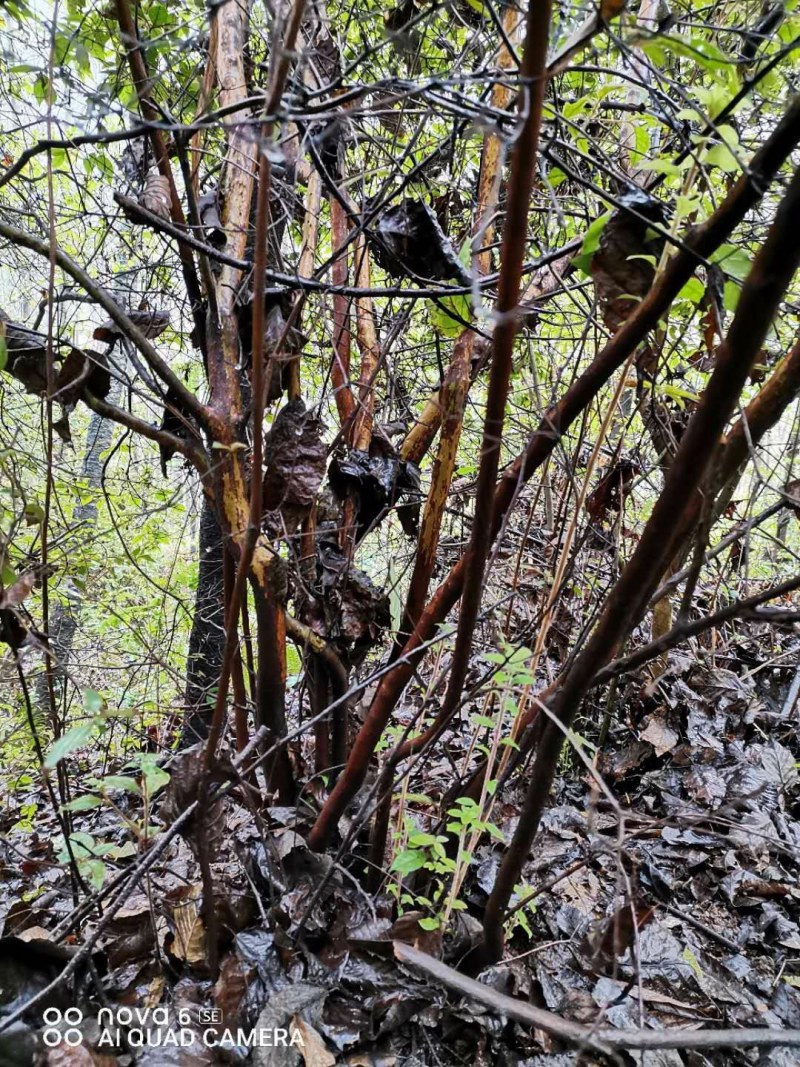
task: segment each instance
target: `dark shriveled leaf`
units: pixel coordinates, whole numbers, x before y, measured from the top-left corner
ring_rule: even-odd
[[[404,500],[403,507],[397,509],[405,531],[412,534],[416,531],[413,516],[408,513],[414,505],[418,506],[420,479],[419,469],[413,462],[402,460],[389,443],[375,437],[372,444],[372,453],[354,449],[344,456],[333,456],[329,470],[330,486],[337,497],[344,499],[352,493],[356,496],[360,532],[366,531],[390,508],[396,505],[400,498]]]
[[[152,309],[129,311],[128,316],[133,323],[147,338],[152,339],[156,338],[162,334],[170,324],[170,314],[166,311]],[[111,342],[125,335],[125,331],[121,329],[117,323],[109,319],[94,330],[93,339]]]
[[[317,415],[307,411],[301,399],[289,403],[281,409],[266,439],[264,448],[266,468],[263,484],[263,502],[268,526],[278,534],[294,532],[313,506],[325,472],[326,460],[326,448],[322,440],[323,424]]]
[[[421,199],[407,199],[381,212],[372,228],[375,236],[372,242],[376,261],[388,273],[399,277],[408,276],[416,279],[441,280],[453,279],[464,285],[472,283],[470,276],[459,259],[450,241],[443,231],[434,213]]]
[[[650,288],[655,274],[655,267],[664,245],[664,238],[653,228],[653,224],[661,226],[667,219],[667,207],[641,189],[631,189],[620,198],[622,206],[613,212],[601,232],[599,245],[590,262],[590,269],[605,324],[612,330],[618,329],[634,311],[639,301]]]

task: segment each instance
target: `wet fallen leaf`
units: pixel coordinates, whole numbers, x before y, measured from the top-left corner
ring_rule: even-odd
[[[45,1062],[46,1067],[115,1067],[119,1061],[114,1057],[96,1052],[83,1042],[79,1045],[73,1046],[62,1044],[48,1050]]]
[[[662,719],[656,716],[652,716],[645,730],[641,732],[640,739],[653,745],[656,755],[660,757],[675,747],[679,740],[679,734]]]
[[[298,1031],[301,1041],[300,1047],[305,1067],[332,1067],[336,1062],[335,1058],[327,1048],[319,1033],[299,1015],[293,1015],[289,1029]]]
[[[174,906],[172,912],[172,918],[174,926],[174,935],[171,951],[174,956],[190,965],[205,963],[205,929],[200,912],[199,901],[201,893],[199,885],[188,887],[187,898]]]

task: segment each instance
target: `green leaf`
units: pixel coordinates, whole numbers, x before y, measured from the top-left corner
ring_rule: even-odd
[[[697,977],[702,979],[703,975],[703,971],[696,957],[690,948],[686,947],[683,951],[682,955],[683,959],[687,962]]]
[[[599,247],[602,232],[611,217],[612,212],[608,211],[593,222],[585,233],[580,254],[574,261],[574,265],[588,274],[592,257]]]
[[[716,166],[724,172],[732,174],[738,172],[741,168],[739,162],[732,152],[730,147],[725,143],[717,143],[708,149],[702,161],[707,165]]]
[[[485,727],[492,730],[496,724],[493,718],[477,713],[472,713],[471,718],[472,722],[476,725]]]
[[[711,261],[719,266],[728,275],[740,281],[744,280],[749,273],[752,265],[752,257],[747,251],[730,244],[723,244],[711,257]]]
[[[48,92],[49,81],[43,73],[40,73],[33,84],[34,97],[39,104],[43,104]]]
[[[151,764],[142,764],[142,771],[143,781],[146,792],[151,796],[159,789],[168,784],[170,777],[169,773],[157,765]]]
[[[89,855],[93,854],[95,846],[95,840],[90,834],[80,831],[76,831],[70,835],[70,841],[74,852],[81,854],[85,853]]]
[[[415,850],[407,850],[398,854],[392,862],[391,870],[403,874],[409,874],[424,867],[427,861],[427,858],[424,852]]]
[[[114,846],[108,854],[110,858],[116,861],[127,858],[131,858],[137,855],[137,849],[134,843],[129,841],[119,846]]]
[[[679,293],[677,297],[691,301],[694,305],[699,305],[704,298],[705,288],[702,282],[698,278],[693,277],[685,284]]]
[[[687,39],[676,35],[661,35],[655,40],[642,42],[640,46],[643,52],[658,62],[662,59],[664,52],[671,53],[677,57],[690,59],[704,69],[711,71],[725,70],[733,65],[733,60],[708,40],[695,36]]]
[[[102,711],[104,702],[102,697],[93,689],[87,689],[84,693],[84,706],[87,711],[92,714],[97,714]]]
[[[69,730],[58,739],[51,747],[44,762],[45,769],[52,769],[62,760],[78,749],[84,746],[89,740],[96,727],[96,721],[90,720],[79,724]]]
[[[656,390],[659,395],[663,395],[677,401],[684,401],[697,402],[699,399],[698,395],[690,390],[671,384],[663,384]]]
[[[101,787],[104,789],[122,789],[129,792],[135,793],[139,793],[140,789],[139,785],[134,778],[127,776],[109,775],[101,780]]]
[[[724,285],[723,302],[725,310],[732,312],[736,311],[741,293],[741,287],[736,282],[730,281],[726,281]]]
[[[28,501],[25,506],[24,513],[26,521],[29,525],[37,525],[43,523],[45,515],[44,509],[37,501]]]
[[[0,372],[5,369],[7,362],[7,345],[4,333],[0,333]]]
[[[102,805],[101,799],[93,794],[86,794],[82,796],[62,805],[62,810],[76,812],[90,810]]]
[[[471,322],[473,315],[471,298],[466,294],[459,294],[452,297],[444,297],[437,299],[430,309],[430,319],[433,326],[443,337],[452,338],[458,337]]]
[[[428,917],[418,919],[418,924],[421,929],[428,931],[432,931],[438,929],[440,926],[440,920],[437,918],[426,918]]]
[[[94,889],[99,890],[102,888],[105,879],[106,871],[106,865],[101,860],[95,859],[82,861],[78,865],[82,875],[87,879]]]
[[[668,177],[680,177],[685,167],[681,164],[677,164],[665,159],[655,159],[653,160],[646,160],[637,164],[639,169],[645,171],[649,171],[662,174]],[[686,158],[691,162],[690,156]]]
[[[409,842],[416,847],[425,847],[437,844],[437,836],[424,832],[414,832],[409,835]]]

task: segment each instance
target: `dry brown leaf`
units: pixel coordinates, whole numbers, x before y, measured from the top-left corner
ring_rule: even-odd
[[[140,200],[142,207],[163,219],[170,219],[171,192],[168,178],[159,174],[150,174],[147,179]]]
[[[238,1025],[241,1006],[246,995],[248,984],[252,977],[253,970],[234,954],[230,954],[222,961],[218,978],[213,990],[213,997],[216,1007],[222,1011],[224,1020],[227,1025]]]
[[[787,483],[783,490],[786,495],[786,503],[797,516],[800,517],[800,479],[796,479]]]
[[[52,936],[47,930],[40,926],[34,926],[28,928],[17,935],[19,940],[27,942],[36,941],[43,941],[52,942]]]
[[[653,746],[656,756],[660,757],[675,747],[679,740],[679,734],[663,720],[653,715],[646,729],[641,733],[640,738]]]
[[[293,1015],[290,1028],[298,1032],[301,1042],[300,1050],[306,1067],[332,1067],[336,1063],[335,1058],[327,1048],[318,1032],[298,1015]]]
[[[16,607],[20,606],[33,590],[35,582],[35,575],[31,572],[24,574],[12,585],[4,591],[0,600],[0,608]]]
[[[282,533],[292,533],[309,513],[315,501],[325,473],[327,458],[327,449],[322,439],[323,423],[313,412],[307,412],[302,400],[294,400],[285,405],[278,414],[265,441],[264,454],[266,469],[263,484],[263,507],[270,514],[269,521]]]
[[[368,1053],[361,1052],[350,1055],[346,1059],[347,1067],[396,1067],[397,1059],[394,1055],[388,1055],[377,1058]]]
[[[200,886],[192,886],[190,898],[175,906],[173,910],[173,919],[175,930],[172,951],[173,955],[191,965],[205,962],[205,928],[199,911],[198,902],[200,894]]]
[[[144,999],[143,1006],[148,1009],[154,1008],[160,1004],[166,983],[166,979],[165,975],[161,974],[155,976],[149,984]]]

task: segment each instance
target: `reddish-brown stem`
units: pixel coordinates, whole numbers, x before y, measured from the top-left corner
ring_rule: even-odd
[[[206,765],[210,767],[221,732],[233,658],[238,644],[237,623],[250,569],[261,528],[263,448],[263,423],[268,382],[264,357],[265,337],[265,293],[271,176],[269,161],[263,144],[259,159],[255,230],[253,311],[252,316],[252,443],[248,522],[246,534],[240,547],[238,564],[231,598],[226,611],[226,639],[213,716],[206,748]],[[275,712],[270,728],[279,728],[282,717],[277,708],[278,701],[274,691],[285,679],[285,625],[284,610],[265,582],[258,581],[255,586],[258,621],[259,667],[258,678],[260,710],[264,711],[264,689],[270,693],[269,707]],[[295,0],[282,44],[279,58],[273,70],[265,107],[268,113],[275,110],[282,94],[304,9],[304,0]],[[269,674],[269,685],[261,685],[265,669]],[[261,131],[264,140],[271,135],[271,127]],[[262,655],[269,661],[262,670]]]
[[[442,386],[442,429],[437,455],[433,467],[430,486],[421,523],[415,562],[411,577],[402,621],[398,635],[397,652],[407,640],[423,610],[435,564],[440,529],[456,461],[470,376],[471,359],[475,336],[473,331],[465,330],[457,340],[452,359]]]
[[[749,451],[780,418],[784,411],[800,392],[800,340],[775,368],[771,377],[733,425],[723,440],[714,472],[714,485],[722,488],[736,476]],[[676,627],[664,634],[662,638],[623,659],[613,661],[595,677],[594,686],[651,659],[660,651],[669,650],[690,634],[683,627]],[[546,703],[557,682],[532,703],[519,723],[519,749],[510,760],[503,777],[504,781],[522,763],[535,744],[540,732],[534,728],[541,702]],[[715,492],[714,487],[695,493],[683,511],[679,543],[683,544],[695,528],[701,515],[704,492]],[[479,798],[487,764],[483,760],[474,770],[460,791],[451,793],[450,800],[457,796]]]
[[[309,691],[311,715],[314,720],[315,771],[318,776],[327,771],[331,764],[330,745],[330,718],[320,717],[330,704],[328,678],[326,670],[320,659],[311,653],[307,661],[307,682]]]
[[[442,431],[420,529],[417,550],[402,621],[392,653],[393,657],[399,655],[423,609],[434,567],[441,524],[454,471],[470,377],[471,358],[475,336],[473,331],[465,330],[458,339],[440,394],[442,401]],[[414,739],[402,745],[388,757],[381,773],[381,784],[378,790],[378,806],[372,829],[370,847],[370,878],[375,887],[382,876],[382,866],[392,807],[392,786],[395,769],[401,760],[415,751]]]
[[[355,410],[355,403],[349,382],[351,338],[350,325],[350,298],[341,293],[333,293],[333,356],[331,366],[331,379],[341,427],[351,426]],[[348,235],[348,222],[345,210],[337,199],[332,198],[330,206],[331,214],[331,238],[333,246],[345,248]],[[347,253],[345,249],[332,263],[332,281],[335,286],[345,286],[347,282]]]
[[[236,749],[239,753],[245,748],[248,742],[247,697],[244,681],[243,666],[240,647],[237,640],[237,646],[232,665],[232,684],[234,699],[233,703],[234,715],[234,732]],[[235,576],[235,561],[228,546],[226,546],[223,555],[223,567],[224,601],[228,605],[232,599]]]

